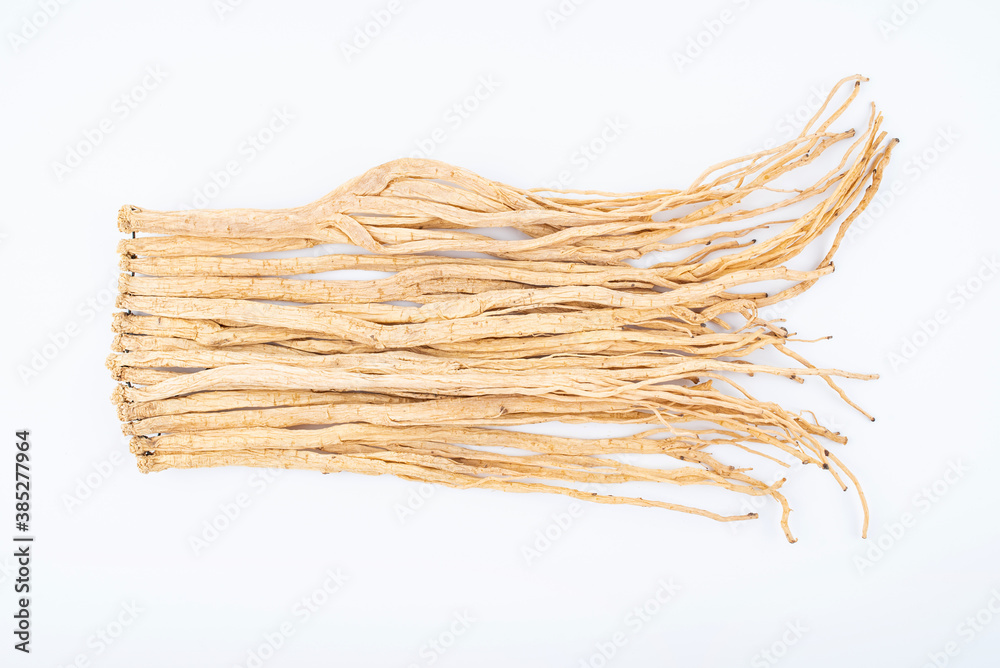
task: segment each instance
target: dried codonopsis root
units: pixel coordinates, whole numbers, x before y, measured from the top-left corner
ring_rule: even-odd
[[[593,502],[663,508],[702,516],[722,522],[736,521],[757,518],[756,512],[739,515],[724,515],[698,508],[660,501],[587,492],[572,487],[507,479],[499,476],[483,476],[475,467],[476,475],[458,473],[443,466],[427,466],[406,461],[387,461],[366,457],[317,453],[309,450],[228,450],[223,452],[150,454],[139,459],[139,467],[144,473],[176,468],[196,468],[226,466],[244,466],[274,468],[292,468],[326,472],[352,472],[373,475],[392,475],[405,479],[467,489],[476,488],[525,493],[541,492],[556,493]],[[777,490],[780,482],[770,487],[768,493],[787,509],[787,503]],[[786,534],[791,543],[795,541],[790,534]]]
[[[657,191],[628,195],[546,195],[501,184],[456,167],[429,160],[397,160],[370,170],[309,205],[276,211],[240,209],[217,211],[157,212],[124,206],[118,221],[123,232],[146,232],[187,237],[291,240],[304,239],[325,243],[351,243],[375,254],[401,255],[441,251],[474,251],[511,259],[562,261],[575,259],[594,264],[612,264],[656,250],[677,250],[721,237],[714,236],[677,245],[663,242],[675,233],[699,227],[742,221],[824,195],[820,203],[760,248],[745,248],[724,261],[676,264],[668,273],[680,277],[697,267],[702,278],[740,265],[758,267],[787,260],[837,219],[863,192],[862,184],[882,163],[887,149],[878,130],[881,119],[873,114],[868,129],[856,139],[842,161],[812,185],[784,195],[776,201],[749,209],[733,208],[751,194],[768,191],[780,177],[811,164],[833,146],[854,136],[854,131],[832,133],[828,129],[856,96],[856,86],[845,102],[820,123],[818,118],[796,139],[743,160],[739,166],[725,163],[701,176],[687,191]],[[470,229],[513,228],[531,238],[500,241]],[[138,240],[122,248],[128,254],[154,254]],[[695,207],[692,212],[659,221],[653,218],[683,207]]]
[[[874,197],[893,148],[874,109],[860,131],[833,129],[857,95],[860,76],[840,81],[800,135],[782,145],[713,166],[685,189],[624,193],[516,188],[438,161],[403,159],[371,169],[311,204],[287,209],[160,212],[124,206],[117,223],[134,236],[119,243],[121,279],[110,368],[119,385],[113,398],[142,470],[242,465],[385,474],[456,487],[556,493],[604,503],[664,507],[725,521],[748,518],[623,493],[631,483],[662,483],[677,490],[695,484],[775,500],[781,508],[781,526],[790,541],[789,508],[778,481],[768,485],[732,461],[759,460],[786,467],[795,462],[823,467],[842,488],[857,487],[867,528],[867,505],[856,479],[823,444],[847,441],[810,419],[748,393],[740,377],[769,374],[801,383],[815,375],[853,406],[835,380],[875,377],[815,366],[789,347],[795,335],[761,317],[758,309],[801,294],[833,269],[832,259],[849,225]],[[549,422],[635,425],[642,433],[617,438],[569,438],[528,434],[522,426]],[[789,264],[826,235],[819,263],[795,269]],[[788,367],[755,361],[762,348],[788,357]],[[326,273],[346,270],[380,272],[360,281]],[[329,243],[354,245],[356,253],[327,253]]]

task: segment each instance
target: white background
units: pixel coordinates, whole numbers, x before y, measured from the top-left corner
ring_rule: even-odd
[[[921,666],[953,640],[955,667],[993,666],[1000,655],[1000,618],[972,633],[964,620],[1000,604],[997,464],[998,280],[989,268],[1000,248],[995,202],[998,143],[998,5],[970,0],[893,5],[889,0],[682,3],[588,0],[552,26],[559,2],[404,0],[388,24],[349,60],[342,49],[387,2],[246,1],[221,16],[213,0],[68,2],[31,35],[42,2],[4,2],[0,48],[3,132],[0,261],[4,291],[0,485],[0,543],[12,533],[13,431],[31,429],[34,480],[33,653],[13,652],[12,549],[0,549],[0,665],[45,666],[218,666],[245,665],[265,636],[289,622],[295,631],[265,666],[650,666],[773,666],[759,652],[772,647],[782,666]],[[881,373],[880,381],[847,383],[850,394],[879,418],[872,425],[821,385],[752,379],[760,393],[795,408],[810,408],[851,438],[838,452],[864,483],[873,512],[870,538],[861,541],[858,501],[816,470],[795,470],[787,487],[797,545],[785,543],[773,505],[762,506],[760,520],[736,525],[652,509],[590,505],[530,564],[523,551],[572,504],[564,497],[439,489],[404,523],[396,512],[419,487],[396,479],[289,472],[261,489],[245,470],[175,471],[141,476],[119,433],[107,370],[118,207],[126,203],[164,210],[189,205],[229,160],[241,169],[207,206],[279,207],[305,203],[373,165],[411,152],[439,126],[447,131],[431,156],[525,187],[548,183],[569,168],[572,187],[617,190],[683,187],[708,165],[790,136],[788,116],[816,103],[813,93],[854,72],[870,76],[861,98],[878,101],[890,133],[902,139],[885,180],[901,190],[837,255],[837,270],[782,313],[797,332],[834,340],[797,347],[818,364]],[[322,586],[328,569],[339,570],[350,580],[304,624],[292,606]],[[251,504],[198,555],[189,541],[242,493]],[[112,131],[61,180],[56,166],[106,118]],[[242,144],[267,125],[275,109],[286,109],[294,119],[250,160]],[[626,128],[582,171],[573,156],[612,120]],[[459,125],[445,120],[448,109],[474,93],[482,76],[498,84]],[[142,84],[147,67],[166,73],[125,116],[119,98]],[[94,639],[133,602],[141,610],[109,647]],[[678,591],[641,625],[629,612],[655,598],[663,580]],[[465,612],[474,620],[442,655],[428,646]],[[698,38],[705,46],[683,67],[675,57]],[[627,641],[606,661],[599,651],[618,632]],[[889,361],[908,342],[918,344],[902,365]],[[945,321],[926,337],[920,327],[938,312]],[[740,502],[726,496],[721,509],[741,513]],[[912,526],[887,534],[909,512]]]

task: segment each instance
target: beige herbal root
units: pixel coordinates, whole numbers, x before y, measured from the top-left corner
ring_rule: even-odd
[[[759,310],[799,295],[835,269],[832,259],[849,227],[875,196],[894,145],[874,108],[860,129],[835,129],[866,79],[856,75],[840,81],[798,136],[783,144],[710,167],[686,188],[624,193],[517,188],[438,161],[402,158],[371,169],[310,204],[281,210],[253,209],[154,211],[126,205],[119,213],[121,282],[109,368],[119,384],[112,397],[142,471],[233,465],[388,475],[453,487],[562,494],[595,502],[665,508],[730,522],[757,516],[681,502],[690,484],[717,489],[723,505],[729,493],[773,498],[786,539],[793,542],[782,476],[767,484],[746,462],[785,467],[798,463],[823,467],[843,490],[853,485],[862,505],[861,533],[867,533],[868,507],[856,478],[830,450],[847,442],[806,412],[795,412],[753,394],[744,386],[759,374],[799,383],[822,381],[854,408],[838,381],[876,377],[815,366],[794,349],[801,340]],[[527,425],[553,423],[627,425],[615,438],[575,438],[528,433]],[[673,495],[668,502],[637,494],[636,485]],[[323,244],[352,244],[354,253],[329,253]],[[364,281],[331,273],[372,272]]]

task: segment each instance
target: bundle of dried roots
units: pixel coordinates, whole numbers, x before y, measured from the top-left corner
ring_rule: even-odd
[[[119,384],[113,397],[142,471],[236,465],[384,474],[456,487],[558,493],[597,502],[663,507],[726,521],[752,518],[623,494],[620,483],[647,482],[714,486],[740,494],[773,497],[781,507],[784,533],[792,540],[781,480],[768,484],[724,459],[734,450],[783,464],[797,461],[826,468],[842,487],[852,481],[868,514],[858,482],[827,446],[847,440],[811,419],[750,395],[735,379],[741,376],[819,377],[849,402],[833,379],[874,377],[815,367],[789,348],[789,331],[758,316],[758,309],[796,296],[833,270],[832,258],[848,227],[873,197],[892,149],[874,107],[863,131],[831,129],[857,95],[860,76],[840,82],[799,136],[782,145],[711,167],[686,189],[625,193],[519,189],[440,162],[403,158],[372,169],[309,205],[281,210],[230,209],[164,212],[124,206],[119,216],[122,277],[114,349],[108,363]],[[548,422],[647,424],[641,432],[617,438],[573,438],[530,434],[517,426]],[[828,230],[828,251],[813,269],[793,270],[787,264]],[[823,157],[833,166],[805,187],[778,187]],[[316,274],[343,270],[389,272],[383,277],[360,281]],[[789,366],[764,365],[749,358],[763,348],[788,357]],[[787,286],[771,295],[758,290],[766,280]],[[351,244],[354,253],[332,253],[323,244]]]

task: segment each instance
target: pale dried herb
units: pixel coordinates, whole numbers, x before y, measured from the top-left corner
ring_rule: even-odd
[[[401,159],[373,168],[309,205],[280,210],[239,209],[160,212],[127,205],[119,212],[119,230],[133,235],[119,244],[123,272],[109,369],[120,382],[113,397],[142,471],[238,465],[386,474],[455,487],[558,493],[597,502],[662,507],[727,521],[753,518],[756,513],[731,515],[619,493],[625,483],[708,485],[745,495],[774,497],[782,509],[781,525],[790,542],[789,507],[780,490],[784,478],[767,485],[744,468],[722,462],[733,450],[785,466],[796,461],[826,468],[843,489],[850,479],[861,498],[867,532],[868,506],[856,479],[828,449],[847,440],[806,416],[752,396],[739,378],[768,373],[799,382],[816,375],[852,404],[833,378],[869,379],[875,376],[814,367],[786,345],[797,340],[782,325],[759,318],[758,309],[799,295],[833,269],[832,259],[848,227],[873,198],[896,140],[888,140],[875,110],[862,131],[830,129],[856,97],[861,76],[841,81],[798,137],[774,148],[713,166],[685,189],[624,193],[519,189],[434,160]],[[644,432],[622,438],[569,438],[528,434],[516,426],[550,422],[646,424]],[[823,258],[812,269],[794,270],[787,265],[829,230],[832,237]],[[833,167],[803,186],[785,185],[837,147],[845,148]],[[361,281],[317,276],[344,269],[389,272],[390,276]],[[761,364],[746,359],[765,348],[789,357],[789,366]],[[329,243],[354,245],[356,254],[324,252]],[[249,254],[308,250],[294,257],[260,258]],[[775,281],[787,286],[769,294],[760,284]],[[671,260],[635,262],[656,252]],[[496,238],[499,229],[514,230],[516,238]],[[846,100],[832,102],[847,87]]]

